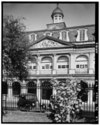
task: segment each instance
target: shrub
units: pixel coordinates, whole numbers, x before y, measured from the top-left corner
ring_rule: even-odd
[[[79,83],[75,80],[68,80],[65,82],[62,81],[62,82],[55,80],[57,79],[52,79],[51,82],[52,86],[53,84],[53,88],[55,91],[55,95],[54,93],[52,97],[51,95],[50,101],[51,111],[52,120],[55,122],[74,122],[77,117],[78,119],[78,115],[79,117],[82,109],[82,103],[81,99],[78,98],[78,94],[81,90],[81,87]]]

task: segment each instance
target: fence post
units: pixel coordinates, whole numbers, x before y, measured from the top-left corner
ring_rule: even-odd
[[[38,101],[40,104],[41,98],[41,91],[40,84],[40,80],[38,78],[37,83],[37,95]]]
[[[7,95],[5,94],[3,94],[3,99],[2,112],[4,116],[7,112]]]

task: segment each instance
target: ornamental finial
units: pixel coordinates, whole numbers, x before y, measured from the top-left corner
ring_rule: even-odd
[[[59,4],[58,2],[57,5],[57,9],[59,5]]]

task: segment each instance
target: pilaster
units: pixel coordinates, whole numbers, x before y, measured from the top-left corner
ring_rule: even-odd
[[[41,80],[37,79],[37,97],[40,104],[41,100],[41,87],[40,89],[41,86],[40,81]]]
[[[27,93],[27,89],[25,80],[23,80],[21,86],[21,94],[26,94]]]
[[[75,54],[71,54],[69,58],[69,74],[75,74],[75,70],[76,66],[75,59],[75,57],[76,59]]]
[[[53,74],[56,74],[57,66],[57,58],[56,54],[54,54],[53,59]]]
[[[89,56],[89,74],[93,74],[94,72],[94,53],[90,53]]]
[[[8,99],[12,99],[13,97],[12,85],[12,81],[8,80],[7,82],[8,86]]]

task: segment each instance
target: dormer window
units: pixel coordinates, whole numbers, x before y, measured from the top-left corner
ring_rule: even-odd
[[[31,41],[35,41],[35,34],[31,34]]]

